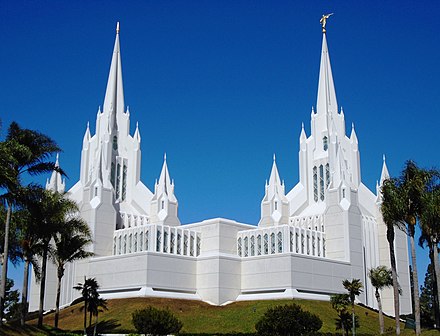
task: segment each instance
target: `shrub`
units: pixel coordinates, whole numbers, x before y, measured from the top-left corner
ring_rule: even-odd
[[[257,323],[255,327],[259,335],[274,335],[278,336],[303,335],[308,335],[316,333],[322,326],[322,321],[318,316],[307,311],[303,311],[299,305],[293,304],[281,306],[277,306],[268,309],[261,319]]]
[[[145,309],[137,310],[132,314],[132,322],[138,333],[143,334],[149,334],[153,336],[158,336],[171,334],[178,333],[183,326],[182,322],[175,317],[169,310],[156,309],[156,308],[149,306]]]

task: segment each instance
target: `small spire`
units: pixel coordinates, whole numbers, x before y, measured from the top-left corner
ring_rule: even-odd
[[[164,156],[164,161],[168,160],[167,159],[167,156],[165,151]]]
[[[116,27],[116,33],[119,34],[120,28],[120,24],[118,20]]]
[[[383,163],[381,175],[380,181],[380,185],[383,185],[384,180],[388,179],[390,177],[388,169],[386,163],[385,154],[383,154]]]
[[[386,160],[386,157],[384,153],[383,155],[383,162],[387,161]]]
[[[56,157],[55,167],[59,167],[59,152],[58,154],[57,152]]]
[[[276,159],[276,155],[274,152],[273,156],[273,160],[275,163]]]
[[[302,129],[304,129],[304,122],[302,122]]]

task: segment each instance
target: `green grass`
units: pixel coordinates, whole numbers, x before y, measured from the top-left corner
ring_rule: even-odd
[[[106,327],[107,332],[135,332],[131,322],[131,314],[137,309],[141,309],[149,305],[159,308],[167,308],[175,314],[183,323],[182,332],[193,333],[218,333],[255,332],[254,325],[269,307],[290,303],[292,300],[276,300],[258,301],[236,302],[223,307],[213,306],[197,301],[156,298],[134,298],[130,299],[117,299],[108,301],[109,310],[100,314],[99,319]],[[335,326],[336,313],[329,302],[319,301],[293,300],[305,309],[319,316],[323,322],[323,326],[320,331],[328,333],[336,333]],[[78,304],[61,311],[59,327],[64,331],[81,331],[83,324],[83,313],[80,309],[83,304]],[[379,330],[377,313],[371,310],[356,305],[356,313],[359,317],[360,323],[356,333],[366,335],[379,335]],[[16,331],[11,329],[4,335],[47,335],[53,332],[47,330],[38,334],[38,329],[31,329],[24,333],[20,333],[19,327]],[[389,335],[393,334],[394,319],[385,318],[385,327]],[[53,326],[53,314],[45,316],[44,323]],[[405,329],[402,323],[402,335],[414,335],[413,331]],[[438,331],[424,331],[422,335],[440,335]],[[36,324],[36,321],[30,321],[30,325]]]

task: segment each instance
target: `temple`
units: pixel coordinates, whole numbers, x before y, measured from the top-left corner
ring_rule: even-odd
[[[359,143],[353,124],[347,136],[344,112],[338,105],[327,43],[327,32],[323,31],[316,109],[312,108],[309,136],[302,125],[299,138],[299,182],[287,193],[277,167],[275,155],[269,178],[262,190],[261,217],[258,225],[250,225],[223,218],[208,219],[197,223],[181,224],[178,215],[178,202],[165,155],[162,169],[152,192],[140,181],[141,161],[141,131],[137,124],[134,134],[130,135],[130,111],[125,107],[118,25],[103,107],[98,109],[93,136],[88,123],[83,139],[80,168],[80,179],[67,193],[79,206],[81,215],[89,225],[93,236],[93,242],[89,247],[95,257],[69,264],[63,277],[61,305],[69,304],[81,294],[71,288],[86,277],[95,277],[101,287],[100,293],[105,298],[119,298],[149,296],[201,300],[216,306],[242,300],[297,298],[327,300],[331,294],[344,292],[341,282],[345,279],[359,278],[365,286],[364,291],[358,298],[361,303],[377,309],[374,290],[367,275],[368,270],[379,265],[390,265],[386,229],[380,211],[381,197],[380,186],[389,175],[384,158],[380,180],[374,193],[363,184],[361,178]],[[402,294],[400,302],[402,315],[411,312],[408,252],[406,235],[397,230],[395,245],[399,278]],[[56,269],[51,264],[48,268],[45,307],[49,309],[55,307]],[[64,193],[65,183],[55,170],[45,187]],[[394,314],[392,290],[382,291],[384,312]],[[33,278],[31,287],[30,310],[38,308],[39,287]]]

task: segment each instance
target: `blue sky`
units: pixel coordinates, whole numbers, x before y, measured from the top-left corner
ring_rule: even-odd
[[[310,111],[316,100],[321,42],[320,16],[325,13],[334,12],[328,23],[327,35],[338,102],[344,109],[348,130],[354,121],[360,145],[362,181],[373,191],[381,170],[382,154],[386,154],[391,175],[399,174],[405,160],[412,159],[424,167],[439,166],[438,133],[440,111],[438,105],[440,69],[439,1],[433,1],[240,1],[22,1],[0,1],[1,88],[0,94],[3,131],[13,119],[25,127],[39,130],[55,139],[64,150],[59,160],[69,177],[66,185],[71,186],[78,180],[82,139],[88,120],[93,131],[97,109],[103,102],[114,39],[116,22],[120,21],[125,103],[130,106],[132,133],[138,120],[142,139],[142,180],[151,189],[160,172],[165,151],[171,175],[175,180],[181,222],[187,223],[214,217],[224,217],[251,224],[258,222],[265,181],[269,176],[273,152],[277,155],[278,168],[288,190],[298,181],[298,143],[302,122],[310,135]],[[418,267],[422,277],[427,267],[424,254]],[[9,273],[21,284],[19,268]]]

